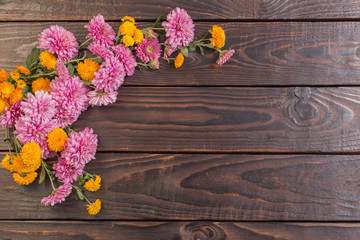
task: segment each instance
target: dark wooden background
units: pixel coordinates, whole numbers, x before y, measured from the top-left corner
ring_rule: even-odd
[[[197,36],[202,36],[214,24],[222,25],[227,35],[226,48],[234,48],[236,52],[231,60],[222,67],[216,65],[216,54],[208,50],[203,58],[199,53],[191,53],[180,70],[163,63],[158,71],[138,71],[120,88],[118,101],[111,106],[88,109],[74,126],[79,130],[87,126],[94,128],[100,139],[98,157],[88,165],[87,170],[102,175],[103,183],[100,192],[87,194],[90,199],[102,198],[103,210],[96,216],[87,215],[84,202],[75,201],[72,196],[64,203],[51,208],[42,206],[40,199],[49,194],[50,185],[34,183],[27,187],[16,185],[7,171],[0,169],[0,239],[218,239],[301,239],[359,239],[360,233],[360,23],[360,2],[355,0],[242,0],[154,1],[66,0],[60,1],[50,0],[0,1],[0,67],[10,72],[17,65],[23,65],[28,53],[36,44],[38,34],[50,25],[58,24],[73,32],[81,42],[88,31],[82,26],[100,12],[114,27],[118,27],[121,18],[126,15],[136,18],[141,26],[148,26],[161,14],[166,14],[176,6],[186,9],[195,21]],[[6,146],[1,142],[0,151],[5,154]]]

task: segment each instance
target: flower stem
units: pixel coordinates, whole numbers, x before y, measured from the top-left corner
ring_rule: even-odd
[[[82,47],[93,39],[93,37],[92,37],[88,39],[79,46],[78,49],[81,49]]]
[[[10,155],[12,154],[11,150],[10,141],[9,134],[9,130],[10,129],[6,128],[6,132],[5,141],[7,141],[9,151]]]
[[[56,191],[56,187],[55,189],[53,181],[53,176],[52,172],[48,169],[48,165],[42,160],[42,166],[45,170],[50,180],[53,190]]]

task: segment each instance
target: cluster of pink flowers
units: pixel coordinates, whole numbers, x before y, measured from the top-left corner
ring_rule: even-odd
[[[28,57],[27,64],[28,69],[22,68],[17,79],[12,75],[4,75],[4,70],[0,73],[8,79],[0,79],[14,85],[9,87],[9,91],[16,88],[21,84],[20,80],[27,84],[20,94],[22,98],[11,105],[5,102],[0,112],[5,112],[0,117],[0,125],[13,131],[16,141],[11,143],[17,150],[27,143],[35,143],[41,148],[42,170],[46,170],[53,187],[53,191],[48,197],[44,197],[41,202],[45,205],[53,205],[62,202],[75,188],[79,199],[86,199],[79,187],[73,186],[75,181],[84,186],[84,180],[94,176],[85,172],[85,165],[95,158],[98,143],[97,136],[92,129],[86,128],[80,132],[73,131],[70,127],[89,106],[102,106],[116,102],[119,87],[123,84],[126,76],[132,76],[137,66],[155,69],[159,69],[159,60],[162,54],[169,63],[173,61],[176,68],[180,67],[188,53],[194,51],[197,47],[201,50],[206,47],[219,51],[220,56],[216,63],[221,65],[228,61],[235,52],[234,50],[218,50],[216,46],[225,44],[225,35],[222,29],[218,27],[213,39],[203,39],[199,41],[194,41],[194,24],[191,18],[184,9],[176,8],[168,14],[166,20],[161,24],[163,28],[156,28],[158,21],[151,27],[141,30],[136,28],[134,19],[127,16],[122,19],[124,26],[120,26],[118,35],[104,19],[102,15],[95,16],[85,27],[89,32],[84,43],[79,45],[74,35],[61,26],[55,25],[44,30],[38,36],[39,44]],[[96,214],[99,210],[99,203],[89,205],[89,214]],[[44,160],[57,157],[57,162],[50,167]],[[54,147],[50,146],[50,134],[56,132]],[[167,39],[163,44],[159,40],[158,35],[164,32]],[[53,182],[54,176],[63,184],[55,188]],[[39,85],[41,89],[35,91],[33,85],[37,80],[42,81]],[[80,63],[88,67],[83,76],[80,69]],[[96,57],[86,58],[86,51],[90,51]],[[57,144],[63,139],[65,134],[64,144],[59,149]],[[176,58],[169,58],[174,52],[180,52]],[[205,41],[212,41],[218,44],[213,46]],[[44,87],[48,81],[48,87]],[[41,55],[39,49],[43,50]],[[96,187],[92,186],[91,191]]]

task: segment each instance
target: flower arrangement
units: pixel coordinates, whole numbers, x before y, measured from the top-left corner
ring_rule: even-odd
[[[118,88],[123,84],[125,77],[133,75],[136,67],[141,68],[159,69],[159,62],[161,58],[170,63],[174,63],[175,68],[180,68],[188,54],[199,49],[202,56],[206,47],[220,52],[216,64],[221,65],[228,61],[235,51],[231,50],[221,50],[225,44],[225,31],[219,26],[214,26],[209,31],[211,38],[206,36],[200,40],[194,40],[194,25],[192,19],[184,9],[176,8],[169,13],[158,28],[163,16],[159,17],[153,25],[144,29],[138,29],[135,20],[131,17],[125,16],[117,32],[105,21],[102,15],[95,16],[85,27],[89,32],[84,42],[79,44],[73,34],[62,27],[57,25],[51,26],[38,35],[38,44],[26,58],[26,67],[18,66],[9,73],[0,68],[0,125],[7,130],[5,140],[8,144],[9,152],[2,160],[2,166],[11,172],[15,182],[21,185],[29,185],[39,176],[39,184],[48,177],[52,187],[51,194],[40,201],[46,206],[63,202],[74,189],[76,200],[86,200],[88,213],[95,216],[101,209],[101,202],[98,198],[92,202],[84,195],[84,189],[93,192],[99,190],[101,183],[101,176],[85,171],[86,164],[95,158],[98,141],[93,129],[86,128],[80,132],[76,132],[70,127],[89,106],[103,106],[116,102]],[[163,42],[159,41],[163,35],[167,39]],[[175,53],[176,57],[170,58]]]

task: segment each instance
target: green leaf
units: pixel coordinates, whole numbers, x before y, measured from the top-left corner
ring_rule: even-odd
[[[204,54],[204,50],[202,46],[198,46],[200,50],[201,55],[203,56]]]
[[[118,45],[119,44],[121,40],[119,36],[116,36],[115,46],[116,45]]]
[[[76,200],[84,200],[84,196],[80,189],[75,189],[77,190],[74,196]]]
[[[186,47],[182,47],[181,49],[181,53],[186,57],[188,57],[188,48]]]
[[[44,167],[42,166],[40,175],[39,180],[39,184],[41,184],[45,179],[46,175],[46,171]]]
[[[27,96],[27,94],[30,90],[30,88],[27,84],[22,90],[24,96]]]
[[[32,64],[38,61],[39,60],[40,50],[38,48],[34,47],[31,52],[28,56],[26,60],[26,64],[27,68],[29,68],[30,69]]]
[[[68,68],[70,75],[74,77],[75,68],[74,67],[72,64],[68,64]]]
[[[188,47],[188,51],[191,52],[197,51],[196,50],[196,44],[190,43]]]
[[[160,15],[155,22],[151,27],[152,28],[156,27],[163,17],[165,15]]]

